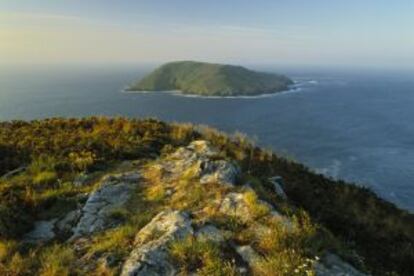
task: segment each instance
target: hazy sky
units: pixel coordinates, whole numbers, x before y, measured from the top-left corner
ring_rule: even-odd
[[[414,67],[414,0],[241,0],[237,1],[215,0],[147,0],[67,0],[0,0],[0,63],[72,63],[87,62],[120,63],[160,62],[169,60],[194,59],[222,62],[282,64],[362,65],[377,66]]]

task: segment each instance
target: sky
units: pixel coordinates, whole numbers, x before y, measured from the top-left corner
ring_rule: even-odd
[[[210,0],[206,1],[188,0],[67,0],[0,0],[0,64],[6,64],[125,63],[151,63],[188,59],[217,62],[300,65],[331,65],[393,67],[414,67],[414,0],[237,0]]]

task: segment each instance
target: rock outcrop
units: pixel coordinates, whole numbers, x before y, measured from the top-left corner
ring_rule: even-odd
[[[206,240],[211,241],[216,243],[220,243],[225,241],[225,238],[222,231],[215,226],[210,224],[206,225],[201,228],[195,233],[195,237],[199,240]]]
[[[51,219],[53,220],[43,221],[39,221],[35,222],[33,230],[25,235],[24,237],[24,241],[28,243],[35,243],[46,242],[54,238],[56,234],[55,233],[55,224],[57,220],[58,219]]]
[[[332,254],[327,254],[321,262],[316,263],[315,268],[315,272],[317,276],[366,276],[367,274],[362,273],[336,255]]]
[[[178,211],[166,210],[154,217],[151,222],[139,231],[135,239],[135,247],[126,261],[123,267],[121,275],[125,276],[168,275],[176,275],[178,271],[176,267],[170,259],[167,249],[168,244],[173,241],[181,239],[193,234],[193,229],[188,214]]]
[[[228,193],[224,198],[220,205],[220,207],[219,211],[224,214],[231,217],[236,217],[242,220],[243,221],[247,221],[252,218],[251,217],[251,212],[249,207],[246,202],[242,193]]]
[[[274,192],[282,198],[286,200],[287,200],[287,196],[282,187],[283,183],[283,181],[282,177],[278,176],[274,176],[274,177],[269,178],[269,182],[272,183],[274,190]]]
[[[171,174],[171,177],[176,177],[191,168],[195,174],[200,178],[200,183],[204,184],[213,182],[231,186],[235,184],[240,171],[237,165],[233,162],[220,158],[219,152],[215,149],[206,141],[194,141],[189,146],[180,148],[172,154],[164,161],[159,164],[163,170]]]
[[[125,173],[105,176],[102,180],[100,187],[87,197],[86,203],[82,208],[73,210],[59,217],[48,220],[35,221],[33,230],[28,233],[24,236],[24,241],[28,243],[37,243],[46,242],[51,240],[58,236],[61,238],[68,235],[71,236],[70,240],[98,231],[100,231],[117,224],[116,220],[111,219],[111,215],[119,208],[123,207],[129,198],[133,190],[138,183],[140,176],[137,171]]]
[[[248,245],[243,245],[245,246],[236,246],[234,247],[236,251],[242,258],[245,262],[251,266],[255,264],[254,263],[260,260],[260,256],[257,253],[252,247]]]
[[[281,235],[294,233],[296,222],[277,211],[276,206],[259,199],[254,189],[248,184],[240,185],[240,168],[233,162],[220,157],[219,152],[206,141],[195,141],[186,147],[182,147],[173,153],[151,164],[160,170],[158,185],[164,185],[167,198],[161,212],[154,216],[151,221],[137,232],[131,250],[124,252],[128,257],[117,264],[116,257],[109,252],[100,255],[90,267],[101,265],[109,268],[117,265],[122,276],[179,275],[181,269],[171,256],[170,245],[190,237],[194,241],[216,246],[220,250],[224,249],[225,254],[217,253],[220,257],[230,254],[235,271],[243,275],[248,275],[263,263],[269,253],[257,247],[257,241],[266,236],[273,238],[272,233],[277,228]],[[121,222],[114,218],[114,212],[125,207],[137,185],[152,185],[140,179],[141,172],[137,169],[126,173],[108,175],[102,178],[101,183],[97,189],[88,195],[83,206],[71,211],[59,218],[37,222],[33,231],[24,236],[27,242],[36,243],[50,241],[60,233],[67,233],[74,246],[80,245],[77,252],[82,252],[83,248],[87,248],[90,241],[89,236],[96,232],[117,226]],[[182,186],[176,184],[191,171],[191,184],[210,189],[207,184],[212,182],[223,186],[218,188],[220,195],[204,202],[194,210],[183,205],[174,210],[167,204],[168,200],[172,200]],[[363,276],[363,274],[334,254],[328,254],[314,264],[314,271],[318,276],[336,275]],[[235,218],[241,223],[241,231],[245,231],[250,240],[238,240],[236,231],[227,225],[225,220]],[[279,176],[268,179],[274,186],[274,191],[282,200],[287,198],[282,188],[282,181]],[[213,215],[203,213],[207,206],[214,209]],[[83,176],[76,185],[82,186],[87,176]],[[274,224],[276,220],[282,224],[286,232]],[[191,270],[192,275],[197,275],[197,270]],[[199,212],[206,216],[200,218]]]
[[[73,231],[72,240],[80,236],[90,234],[94,232],[103,230],[109,227],[116,225],[116,221],[110,216],[118,209],[125,205],[138,182],[140,175],[136,172],[129,172],[116,175],[110,175],[104,178],[100,187],[90,195],[81,211],[81,215],[79,221]]]

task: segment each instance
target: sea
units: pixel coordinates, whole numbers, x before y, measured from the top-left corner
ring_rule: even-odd
[[[286,92],[250,98],[218,98],[186,97],[173,93],[125,93],[124,89],[128,84],[150,72],[154,65],[121,65],[9,66],[0,67],[0,120],[30,120],[51,117],[78,117],[96,115],[139,117],[152,117],[171,122],[189,122],[197,124],[207,124],[229,133],[240,132],[246,133],[260,145],[272,149],[281,156],[303,163],[314,171],[336,179],[341,179],[370,188],[383,198],[410,212],[414,212],[414,72],[393,70],[343,69],[300,67],[262,66],[256,65],[257,69],[286,74],[296,82],[293,88]]]

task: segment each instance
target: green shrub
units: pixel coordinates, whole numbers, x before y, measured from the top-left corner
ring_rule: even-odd
[[[17,244],[15,241],[9,240],[0,240],[0,263],[4,261],[12,256],[13,252],[15,252]]]
[[[33,183],[36,185],[47,185],[54,184],[57,180],[57,176],[56,172],[52,171],[42,171],[44,172],[40,172],[33,177]]]

